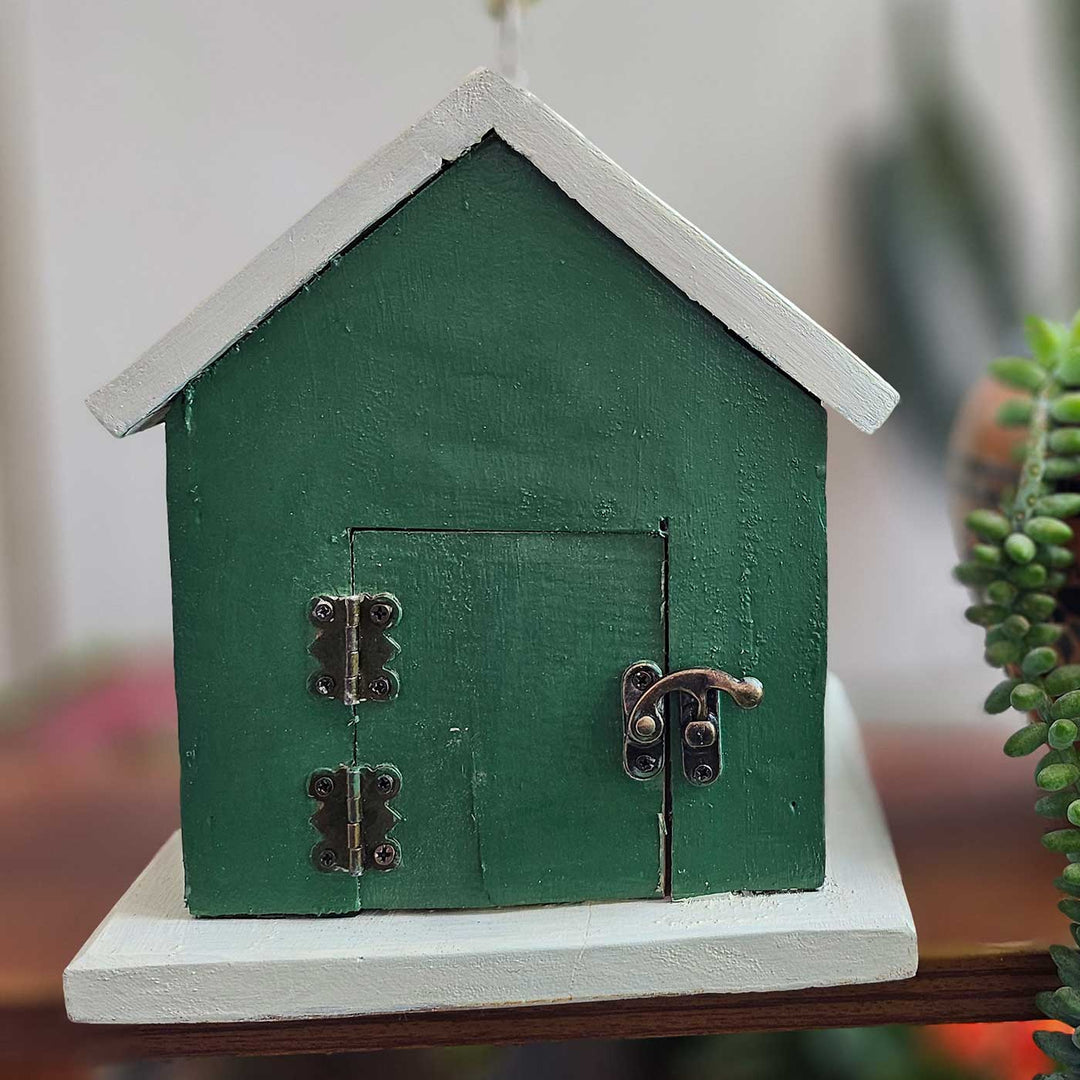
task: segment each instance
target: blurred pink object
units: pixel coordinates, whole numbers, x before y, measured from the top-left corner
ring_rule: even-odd
[[[81,687],[67,684],[56,698],[40,697],[32,703],[26,734],[36,743],[50,749],[85,751],[131,738],[175,730],[176,712],[172,662],[169,656],[139,656],[114,663],[87,676]]]

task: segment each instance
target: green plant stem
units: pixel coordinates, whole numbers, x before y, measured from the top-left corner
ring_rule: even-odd
[[[1033,414],[1028,430],[1027,451],[1023,461],[1020,479],[1010,519],[1016,532],[1022,532],[1025,524],[1033,515],[1035,506],[1045,483],[1045,475],[1050,417],[1050,401],[1061,391],[1056,382],[1050,381],[1033,399]]]

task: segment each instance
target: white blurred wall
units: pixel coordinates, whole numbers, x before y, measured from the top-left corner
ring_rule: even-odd
[[[55,614],[46,647],[20,648],[19,618],[8,620],[8,667],[23,671],[41,655],[104,639],[167,640],[169,599],[161,428],[118,443],[100,430],[81,404],[86,394],[121,369],[337,183],[344,174],[434,103],[468,70],[495,60],[494,30],[480,0],[329,0],[305,5],[283,0],[0,0],[12,27],[0,54],[21,57],[18,91],[0,100],[0,125],[30,124],[24,167],[5,177],[24,225],[22,251],[0,246],[8,274],[28,272],[35,299],[0,337],[21,336],[20,360],[37,382],[38,400],[0,401],[0,423],[18,415],[29,440],[45,448],[53,483],[43,492],[8,491],[0,516],[39,514],[51,542],[0,565],[0,605],[13,580],[45,581]],[[736,0],[545,0],[529,14],[525,63],[531,87],[632,173],[840,336],[853,324],[858,294],[839,172],[844,154],[889,123],[897,109],[886,0],[778,0],[758,5]],[[870,689],[884,666],[899,677],[931,657],[985,683],[975,638],[956,629],[962,598],[943,584],[951,558],[938,489],[913,468],[894,434],[868,439],[837,423],[831,477],[833,666]],[[1025,0],[940,0],[952,12],[960,80],[1008,164],[1023,216],[1024,253],[1043,309],[1059,310],[1067,200],[1054,171],[1060,137],[1047,111],[1049,65],[1040,7]]]
[[[50,440],[44,427],[51,403],[46,400],[46,367],[41,331],[44,324],[37,303],[42,294],[33,142],[34,124],[29,98],[31,71],[28,55],[26,9],[0,1],[0,689],[5,676],[43,666],[64,642],[55,570],[57,563],[57,512]]]

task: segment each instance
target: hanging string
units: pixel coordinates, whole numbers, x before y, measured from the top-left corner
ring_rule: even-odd
[[[522,87],[526,86],[526,76],[522,62],[524,27],[524,7],[535,0],[488,0],[489,13],[496,19],[498,28],[497,49],[497,68],[510,81]]]

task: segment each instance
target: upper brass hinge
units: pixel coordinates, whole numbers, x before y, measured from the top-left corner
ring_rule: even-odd
[[[400,619],[400,605],[396,598],[387,593],[344,596],[321,595],[312,600],[308,616],[318,632],[308,650],[322,665],[309,679],[309,689],[319,696],[337,700],[349,706],[365,701],[383,701],[393,699],[398,691],[398,676],[385,666],[399,650],[397,643],[385,633]]]
[[[313,847],[311,855],[315,866],[322,871],[343,871],[358,877],[365,869],[385,871],[395,868],[400,862],[400,849],[397,841],[387,836],[400,817],[388,804],[401,791],[401,776],[394,766],[385,764],[378,767],[342,765],[334,769],[318,769],[308,777],[308,795],[320,803],[310,819],[323,838]]]

